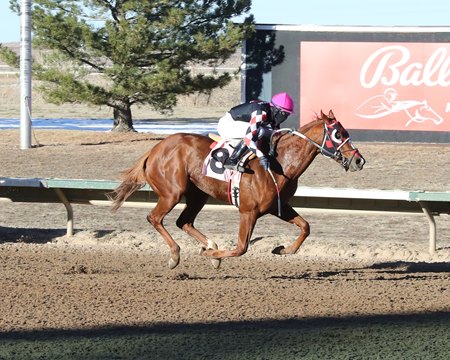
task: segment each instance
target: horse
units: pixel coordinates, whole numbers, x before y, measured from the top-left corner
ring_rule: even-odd
[[[410,106],[404,109],[407,114],[410,118],[405,125],[407,128],[412,122],[418,123],[422,123],[426,121],[432,121],[435,125],[439,125],[443,122],[443,118],[432,108],[428,104],[426,100],[418,101]],[[410,108],[414,110],[414,114],[411,114]]]
[[[202,255],[210,258],[215,268],[219,268],[222,259],[240,256],[247,252],[252,233],[258,219],[267,214],[271,214],[300,228],[300,234],[290,246],[278,246],[271,251],[276,255],[295,254],[310,233],[309,223],[296,212],[288,203],[296,191],[299,178],[319,153],[336,161],[347,171],[358,171],[363,169],[365,160],[351,140],[349,134],[330,110],[328,116],[322,112],[311,122],[303,126],[299,130],[283,129],[273,132],[270,138],[270,168],[266,171],[255,158],[248,162],[240,182],[240,221],[236,248],[227,250],[219,249],[217,244],[209,239],[194,226],[194,221],[210,196],[223,201],[228,201],[228,183],[214,178],[205,176],[202,171],[203,163],[209,152],[213,140],[204,135],[183,133],[173,134],[164,139],[147,152],[130,168],[122,173],[122,183],[109,195],[112,202],[112,211],[117,211],[130,195],[148,183],[158,196],[157,204],[147,216],[147,220],[166,241],[170,249],[169,268],[174,269],[180,262],[180,247],[163,225],[163,219],[181,200],[184,195],[186,205],[176,221],[176,225],[200,243]]]
[[[429,103],[425,100],[420,101],[416,100],[396,100],[398,95],[395,89],[391,88],[385,90],[384,95],[377,95],[368,99],[359,106],[357,115],[366,119],[379,119],[396,113],[404,112],[409,118],[405,125],[406,128],[412,123],[423,123],[426,121],[432,121],[435,125],[439,125],[443,122],[443,118],[431,107],[427,104]]]

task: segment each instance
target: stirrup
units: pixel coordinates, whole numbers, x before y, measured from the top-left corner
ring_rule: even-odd
[[[224,164],[224,168],[230,170],[237,171],[243,173],[245,172],[245,168],[239,163],[235,164]]]
[[[225,169],[236,170],[237,166],[237,164],[226,163],[225,162],[223,166]]]
[[[227,161],[226,159],[223,165],[225,169],[227,169],[236,170],[239,162],[233,163],[235,162],[227,162],[228,158]]]

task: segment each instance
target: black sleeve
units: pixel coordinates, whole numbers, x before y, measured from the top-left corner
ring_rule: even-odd
[[[252,102],[248,103],[244,103],[231,108],[229,112],[235,121],[240,121],[249,122],[251,119],[251,114],[255,111],[262,114],[262,111],[265,111],[269,121],[271,116],[270,107],[269,103],[261,102]]]

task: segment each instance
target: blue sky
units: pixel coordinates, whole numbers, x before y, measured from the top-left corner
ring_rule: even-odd
[[[444,0],[320,0],[253,0],[252,11],[257,23],[311,25],[337,25],[422,26],[450,26],[450,0]],[[9,11],[9,0],[0,0],[0,43],[20,40],[20,17]]]

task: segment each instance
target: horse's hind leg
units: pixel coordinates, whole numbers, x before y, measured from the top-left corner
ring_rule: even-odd
[[[181,229],[194,238],[199,242],[205,246],[209,245],[208,244],[208,240],[205,235],[198,230],[194,227],[194,223],[195,219],[204,206],[208,198],[208,195],[197,188],[193,188],[188,191],[185,195],[186,203],[185,207],[176,221],[176,225]]]
[[[163,219],[173,208],[177,204],[179,200],[164,200],[161,198],[159,198],[158,202],[154,209],[150,213],[147,217],[147,219],[152,226],[157,230],[167,243],[170,249],[171,254],[171,258],[169,260],[169,268],[172,269],[176,267],[179,263],[180,259],[180,248],[166,229],[163,224]]]
[[[198,214],[203,208],[208,199],[209,195],[208,195],[199,189],[194,187],[185,194],[186,201],[186,205],[184,209],[178,218],[176,222],[177,226],[184,231],[189,235],[194,238],[206,248],[211,249],[217,249],[218,247],[216,243],[210,240],[194,226],[194,222]],[[217,269],[220,265],[220,259],[212,259],[213,266]]]
[[[240,213],[239,238],[235,249],[229,250],[222,250],[208,249],[203,251],[203,255],[217,259],[222,259],[228,257],[237,257],[242,255],[247,252],[249,243],[257,219],[257,215],[254,211],[250,211],[245,213]]]

